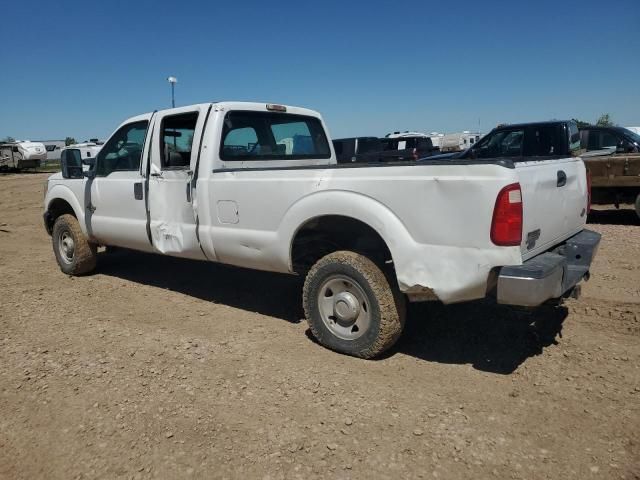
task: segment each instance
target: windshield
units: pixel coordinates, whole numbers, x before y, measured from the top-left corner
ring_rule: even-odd
[[[625,136],[626,136],[634,142],[640,145],[640,135],[639,135],[632,131],[625,128],[624,127],[624,132]]]

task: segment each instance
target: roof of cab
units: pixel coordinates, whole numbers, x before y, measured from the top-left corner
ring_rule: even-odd
[[[128,118],[121,125],[138,121],[149,120],[154,113],[166,114],[174,112],[181,113],[197,107],[206,108],[210,105],[213,105],[216,111],[236,110],[253,111],[272,111],[267,109],[267,105],[274,105],[286,107],[286,113],[319,117],[321,116],[319,112],[306,108],[274,103],[231,101],[225,101],[223,102],[218,102],[195,104],[160,110],[143,114]]]
[[[549,121],[528,122],[509,124],[508,123],[496,125],[495,129],[502,129],[509,128],[507,129],[515,128],[531,126],[536,125],[548,125],[561,124],[573,122],[573,120],[547,120]]]

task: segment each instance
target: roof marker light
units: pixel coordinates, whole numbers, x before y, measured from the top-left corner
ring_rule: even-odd
[[[266,104],[266,109],[270,111],[284,112],[288,111],[287,110],[286,106],[277,104]]]

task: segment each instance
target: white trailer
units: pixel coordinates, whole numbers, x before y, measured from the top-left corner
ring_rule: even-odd
[[[84,171],[88,171],[93,164],[97,155],[103,146],[102,142],[98,143],[90,142],[84,142],[86,143],[73,144],[64,148],[61,153],[61,160],[64,160],[68,165],[75,166],[81,166]]]
[[[47,154],[44,144],[38,142],[24,141],[17,141],[0,144],[0,169],[5,170],[12,169],[35,168],[39,167],[42,161],[46,160]]]
[[[436,131],[432,132],[428,135],[431,139],[432,143],[434,147],[441,148],[441,143],[444,136],[444,134],[443,133],[435,132]]]
[[[464,132],[447,134],[440,137],[439,145],[442,152],[448,152],[463,151],[474,145],[482,136],[482,134],[478,132],[462,131]]]

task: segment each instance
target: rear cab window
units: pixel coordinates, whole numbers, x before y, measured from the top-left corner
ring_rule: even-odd
[[[232,111],[226,114],[224,121],[220,154],[220,159],[228,161],[253,161],[327,159],[331,158],[331,152],[323,126],[318,118],[309,116],[285,113],[277,113],[254,111]]]

